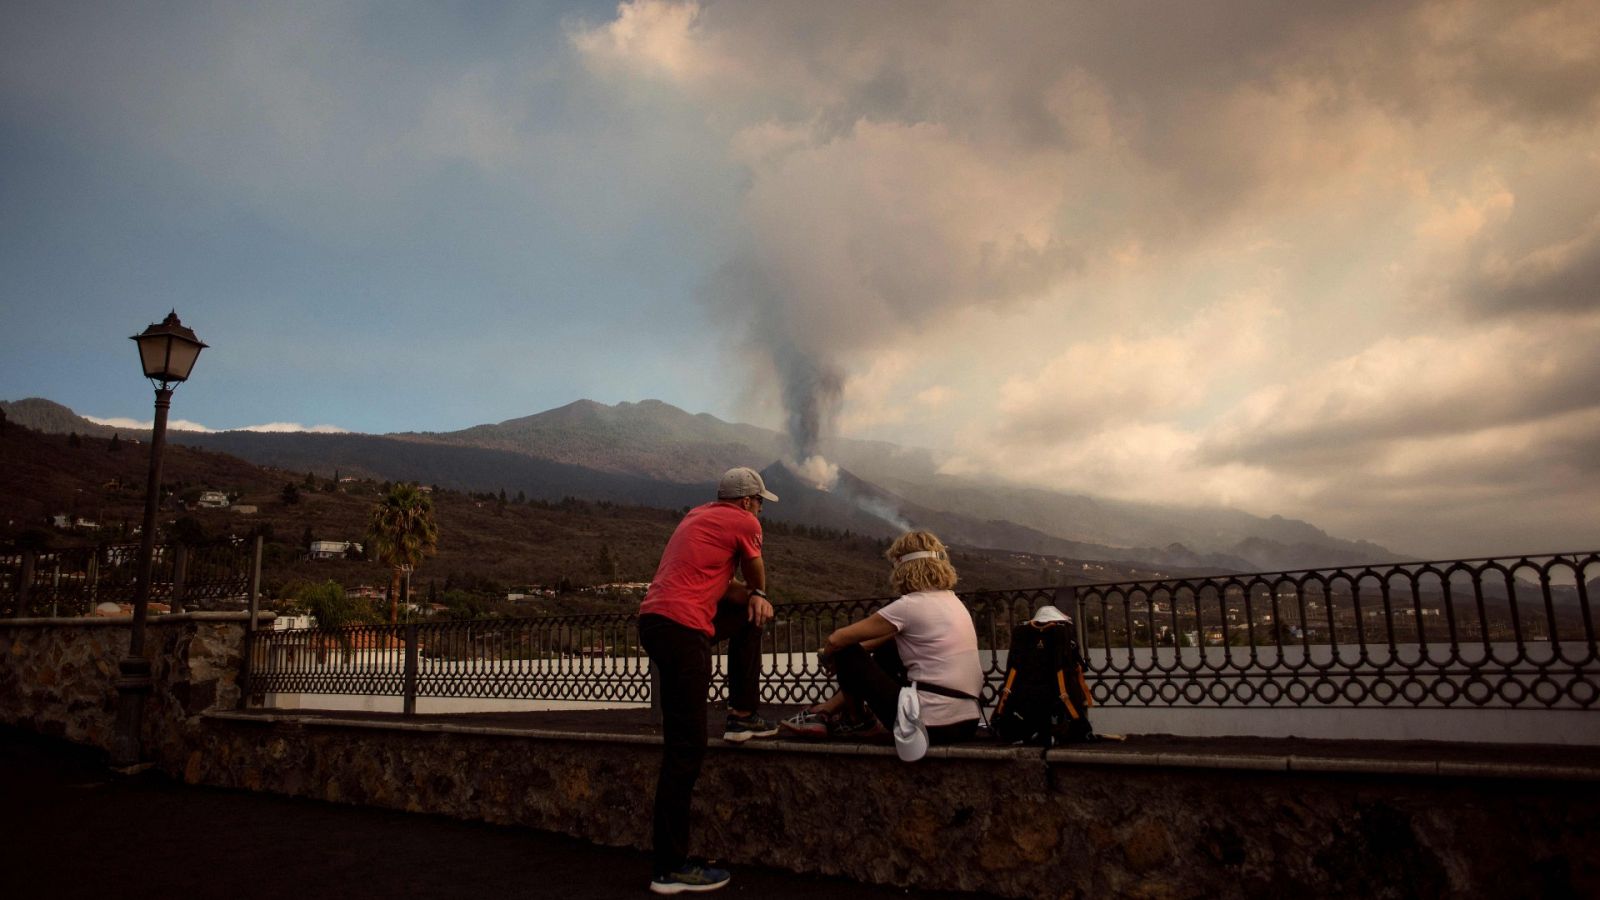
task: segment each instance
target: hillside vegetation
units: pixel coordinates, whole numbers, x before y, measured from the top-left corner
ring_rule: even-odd
[[[522,614],[572,610],[602,605],[576,589],[606,582],[648,582],[664,544],[683,511],[579,500],[537,501],[440,489],[433,493],[440,533],[438,554],[421,564],[412,581],[416,599],[458,591],[489,604],[530,586],[569,586],[568,596],[542,600],[521,609]],[[313,474],[257,466],[225,454],[170,444],[164,459],[164,500],[158,519],[164,533],[216,535],[261,533],[268,537],[263,576],[269,593],[278,594],[300,583],[331,579],[349,587],[387,584],[388,572],[376,562],[355,559],[307,560],[303,551],[310,540],[363,541],[366,523],[384,485],[371,479],[334,485],[332,471]],[[148,447],[124,439],[114,451],[109,439],[42,434],[11,424],[0,433],[0,450],[8,464],[0,468],[0,543],[47,541],[57,547],[131,539],[142,514]],[[765,552],[774,598],[779,602],[882,596],[887,590],[883,540],[824,528],[768,522]],[[1076,581],[1150,577],[1127,565],[1087,563],[1004,551],[958,548],[954,552],[964,588],[997,589]],[[178,501],[214,489],[232,496],[235,509],[184,509]],[[47,524],[57,514],[96,522],[96,531],[61,531]],[[255,513],[239,513],[238,505],[255,506]]]

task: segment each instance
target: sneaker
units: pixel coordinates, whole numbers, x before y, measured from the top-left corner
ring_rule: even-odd
[[[653,878],[650,884],[650,891],[659,894],[675,894],[685,892],[702,892],[716,890],[727,885],[731,877],[729,871],[695,864],[686,864],[680,870]]]
[[[723,739],[730,742],[741,743],[755,737],[770,737],[776,735],[779,729],[777,725],[765,719],[755,712],[742,717],[731,715],[727,716]]]
[[[779,723],[780,731],[787,736],[809,739],[826,739],[830,733],[830,719],[826,714],[806,709]]]
[[[889,737],[890,733],[878,720],[875,716],[870,713],[859,719],[850,722],[842,718],[834,722],[831,732],[833,737],[842,739],[864,741],[880,740]]]

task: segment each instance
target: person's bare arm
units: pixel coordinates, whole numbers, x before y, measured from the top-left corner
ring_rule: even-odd
[[[745,583],[749,590],[747,604],[749,621],[762,628],[773,617],[774,611],[771,603],[765,596],[766,579],[763,560],[760,556],[741,559],[741,570]]]
[[[861,644],[864,648],[869,650],[878,646],[895,635],[898,629],[880,614],[874,613],[868,617],[836,630],[829,635],[821,651],[825,656],[854,644]]]
[[[893,639],[894,635],[890,634],[865,640],[861,642],[862,648],[870,652],[876,649],[880,646],[888,641]]]

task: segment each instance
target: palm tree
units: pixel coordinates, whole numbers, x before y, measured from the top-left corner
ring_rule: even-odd
[[[368,527],[368,539],[372,554],[381,562],[393,569],[390,596],[390,624],[398,621],[398,601],[402,578],[436,550],[438,530],[434,517],[432,499],[410,483],[401,483],[393,486],[374,508]]]

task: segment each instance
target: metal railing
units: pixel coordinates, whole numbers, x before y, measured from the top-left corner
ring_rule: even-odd
[[[1465,560],[961,593],[977,629],[986,702],[992,702],[1003,677],[1011,628],[1047,603],[1073,615],[1096,703],[1108,706],[1594,709],[1600,696],[1593,589],[1600,576],[1600,552],[1503,559]],[[630,613],[256,632],[250,638],[248,695],[283,693],[401,695],[411,711],[418,696],[550,701],[648,702],[651,674]],[[834,688],[814,654],[829,631],[870,614],[887,600],[881,598],[781,605],[763,637],[763,700],[787,704],[819,701]],[[711,698],[725,698],[724,659],[715,656]]]
[[[69,617],[88,615],[101,603],[133,603],[136,585],[139,544],[109,544],[97,546],[40,551],[28,550],[0,554],[0,617],[58,616]],[[247,600],[255,543],[238,537],[192,544],[167,544],[154,547],[150,601],[170,604],[174,613],[188,607],[208,608]]]

